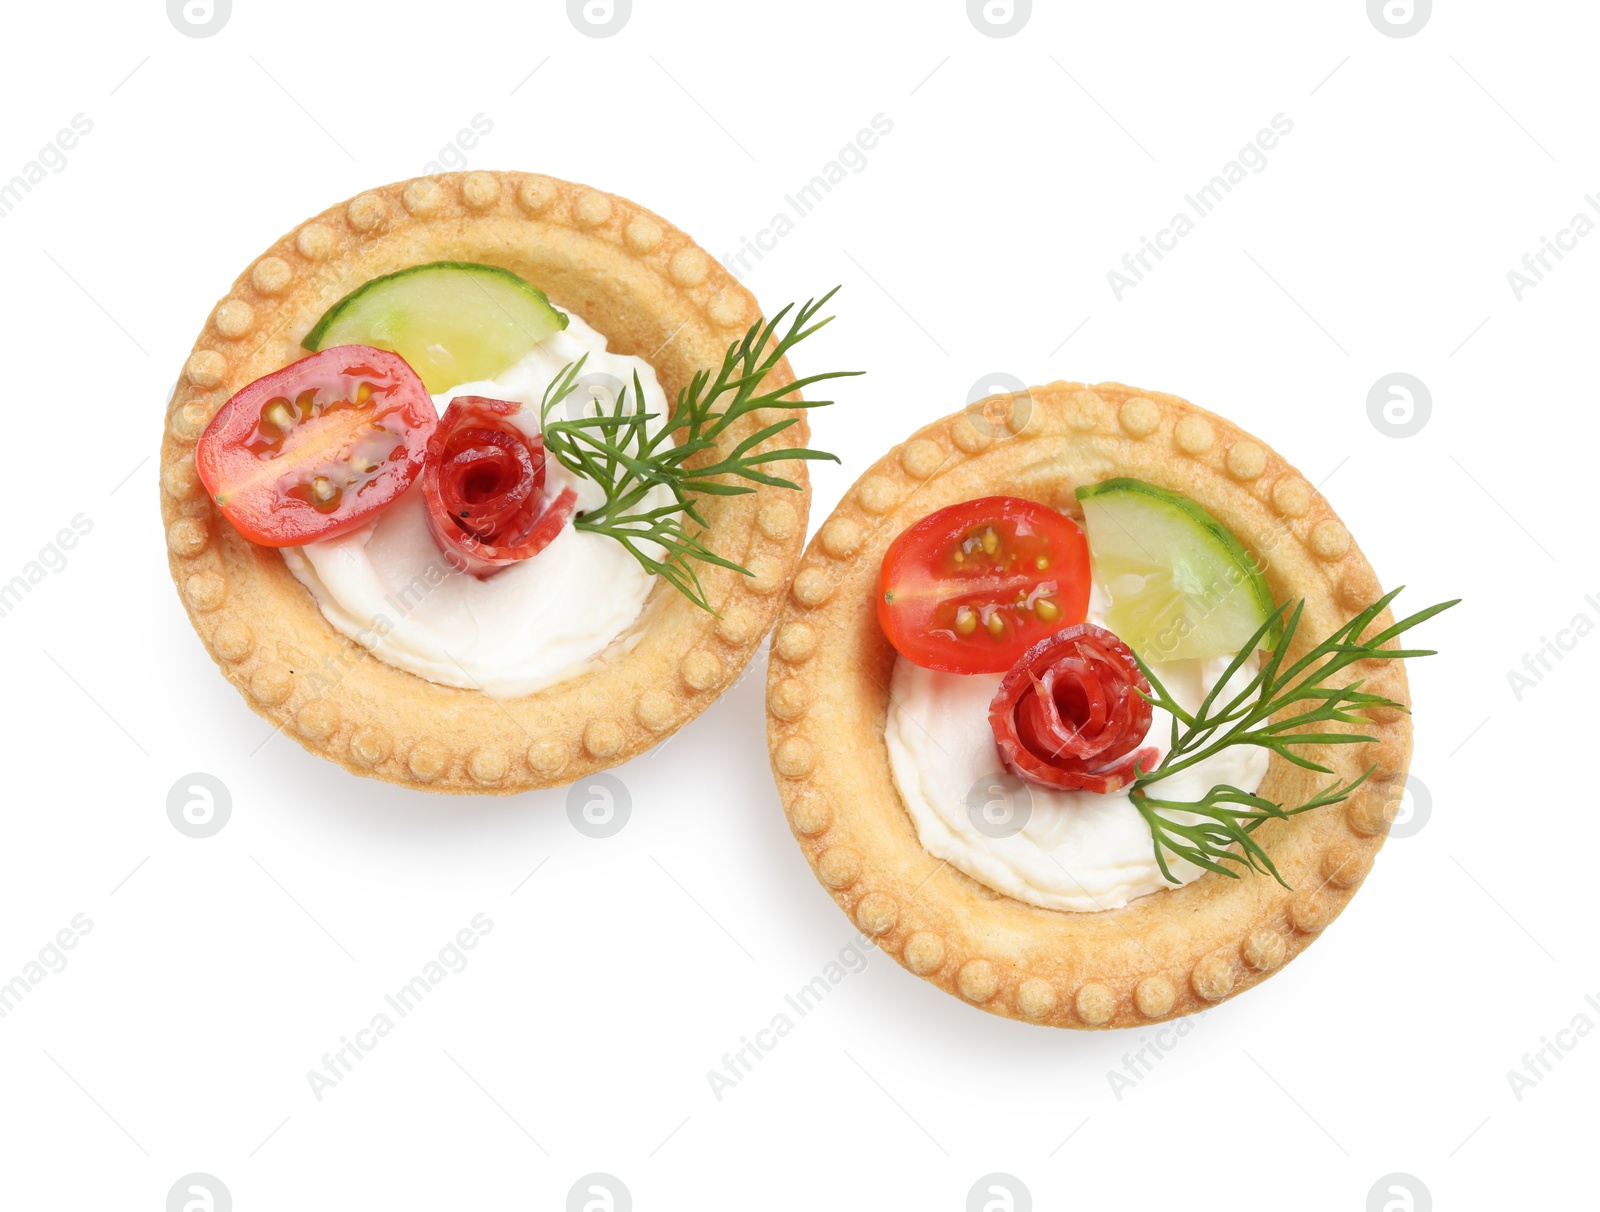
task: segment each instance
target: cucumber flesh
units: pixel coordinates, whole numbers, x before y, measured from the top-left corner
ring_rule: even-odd
[[[527,354],[538,343],[567,326],[567,316],[550,305],[546,295],[512,272],[494,267],[464,262],[438,262],[417,266],[368,281],[330,308],[301,344],[312,351],[358,343],[396,352],[411,365],[433,395],[463,383],[491,379]]]
[[[1242,649],[1275,609],[1273,598],[1256,561],[1231,531],[1190,498],[1141,481],[1123,478],[1078,488],[1095,576],[1110,597],[1107,625],[1147,662],[1232,656]],[[1277,637],[1269,633],[1263,643],[1269,646]]]

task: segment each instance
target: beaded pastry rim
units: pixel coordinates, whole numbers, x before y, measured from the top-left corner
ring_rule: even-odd
[[[754,493],[705,501],[711,547],[749,568],[752,577],[713,567],[701,573],[714,617],[659,580],[632,632],[604,655],[600,668],[521,699],[495,700],[476,690],[440,686],[386,664],[331,628],[276,551],[248,543],[215,509],[194,472],[194,445],[221,403],[249,382],[306,354],[297,344],[329,305],[374,276],[433,260],[475,260],[519,272],[608,337],[611,349],[650,360],[671,399],[697,368],[714,366],[762,313],[754,297],[687,235],[635,202],[585,186],[524,172],[478,171],[418,178],[366,191],[300,224],[254,260],[212,311],[185,364],[166,413],[161,451],[161,503],[170,570],[190,619],[211,656],[253,709],[307,749],[361,775],[434,792],[505,794],[562,784],[615,765],[657,744],[706,708],[738,676],[771,624],[803,544],[811,489],[803,460],[769,468],[802,486],[800,491],[762,486]],[[719,451],[776,417],[769,411],[751,415],[724,435]],[[786,445],[809,439],[804,412],[783,438]],[[794,380],[786,360],[768,377],[767,387]]]
[[[1069,913],[1030,906],[988,889],[923,850],[890,775],[883,735],[893,654],[877,623],[874,598],[883,551],[906,525],[945,505],[998,492],[1035,499],[1081,519],[1075,488],[1124,474],[1186,493],[1213,512],[1262,559],[1276,599],[1306,598],[1302,632],[1318,639],[1381,596],[1378,578],[1327,502],[1280,455],[1233,424],[1174,396],[1113,384],[1058,383],[994,397],[921,430],[866,471],[820,528],[802,559],[773,635],[767,694],[770,759],[789,823],[820,883],[858,927],[913,974],[986,1011],[1017,1020],[1068,1028],[1133,1027],[1200,1011],[1251,988],[1301,953],[1341,911],[1367,876],[1399,806],[1411,749],[1410,716],[1392,709],[1370,711],[1374,745],[1323,747],[1317,755],[1346,779],[1375,764],[1373,776],[1347,802],[1263,826],[1259,834],[1293,891],[1258,873],[1234,880],[1212,874],[1105,912]],[[1331,780],[1272,756],[1262,793],[1281,801]],[[1355,672],[1371,689],[1409,707],[1408,683],[1401,661],[1363,661]],[[1386,610],[1374,629],[1394,621]]]

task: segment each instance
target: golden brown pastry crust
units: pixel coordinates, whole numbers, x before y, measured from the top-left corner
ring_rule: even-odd
[[[996,493],[1027,497],[1081,518],[1074,489],[1118,475],[1138,478],[1190,495],[1218,517],[1261,559],[1276,600],[1306,599],[1300,635],[1313,644],[1381,595],[1378,579],[1326,501],[1279,455],[1235,426],[1178,398],[1106,382],[1092,387],[1061,382],[990,400],[923,429],[866,471],[817,533],[801,562],[773,636],[768,686],[769,740],[774,772],[791,826],[820,881],[855,923],[910,971],[992,1013],[1058,1027],[1125,1027],[1194,1012],[1248,989],[1300,953],[1342,909],[1367,874],[1398,806],[1412,745],[1409,715],[1391,709],[1374,712],[1375,745],[1323,747],[1316,755],[1346,779],[1375,764],[1373,776],[1347,802],[1262,826],[1258,835],[1294,891],[1258,874],[1232,880],[1212,874],[1108,912],[1074,913],[1037,908],[996,893],[924,852],[892,779],[883,738],[894,653],[876,622],[875,595],[881,558],[890,541],[911,522],[947,505]],[[1300,802],[1330,780],[1273,757],[1260,793],[1279,802]],[[1399,660],[1356,667],[1370,689],[1408,705],[1407,679]]]
[[[438,259],[497,265],[522,275],[606,336],[612,350],[649,360],[671,399],[700,368],[719,365],[725,351],[761,314],[754,298],[686,235],[635,203],[586,187],[526,173],[481,171],[415,179],[362,193],[300,225],[253,262],[214,309],[185,365],[167,413],[161,452],[161,504],[172,576],[201,640],[252,709],[313,751],[361,775],[436,792],[505,794],[564,783],[621,762],[658,743],[710,704],[739,674],[770,625],[803,544],[810,492],[803,461],[770,468],[801,485],[705,502],[711,548],[751,569],[751,578],[712,567],[701,574],[717,618],[659,581],[642,612],[632,649],[613,648],[600,669],[518,700],[495,700],[475,690],[440,686],[385,664],[332,629],[276,551],[248,543],[213,508],[194,472],[193,449],[210,418],[233,391],[307,354],[298,343],[331,304],[375,276]],[[723,436],[728,447],[775,416],[754,413]],[[781,445],[804,445],[808,432],[802,411],[799,424],[782,435]],[[785,361],[769,376],[768,387],[794,379]]]

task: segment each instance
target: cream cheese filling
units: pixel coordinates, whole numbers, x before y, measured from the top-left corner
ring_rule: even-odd
[[[1003,771],[988,719],[988,709],[1004,674],[961,675],[928,670],[896,656],[885,735],[893,777],[925,850],[996,891],[1041,908],[1086,912],[1119,908],[1139,897],[1175,886],[1163,877],[1155,859],[1150,828],[1125,791],[1106,794],[1061,790],[1020,782]],[[1193,801],[1221,782],[1253,793],[1265,776],[1270,755],[1259,747],[1233,746],[1161,782],[1162,798]],[[1185,709],[1195,709],[1231,663],[1226,657],[1207,660],[1176,660],[1153,665],[1152,670]],[[1145,743],[1164,756],[1170,747],[1172,715],[1157,707]],[[1204,869],[1168,855],[1171,872],[1184,884],[1198,878]],[[1223,694],[1230,695],[1247,684],[1259,665],[1254,657],[1236,673]],[[1088,621],[1104,627],[1104,592],[1096,586]]]
[[[625,651],[639,638],[633,629],[656,580],[615,539],[567,526],[543,551],[484,580],[451,569],[429,533],[420,477],[409,490],[360,529],[334,539],[282,550],[287,566],[313,596],[328,623],[386,663],[439,684],[476,689],[496,698],[522,697],[599,667],[608,650]],[[663,423],[669,405],[650,365],[641,359],[608,352],[605,338],[576,316],[493,381],[464,383],[433,397],[440,416],[455,396],[478,395],[523,404],[514,421],[528,433],[538,433],[544,392],[565,366],[586,355],[582,381],[610,390],[639,378],[652,432]],[[546,460],[545,500],[572,486],[578,494],[578,512],[597,507],[606,499],[599,484],[565,469],[553,457]],[[557,408],[557,413],[592,405],[593,394],[585,386]],[[644,508],[671,503],[667,489],[655,488]]]

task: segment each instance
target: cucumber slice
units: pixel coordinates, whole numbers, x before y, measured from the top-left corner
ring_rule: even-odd
[[[522,357],[539,342],[567,326],[567,316],[550,305],[546,295],[510,271],[478,264],[458,262],[437,262],[414,267],[368,281],[330,308],[301,344],[314,351],[341,345],[362,344],[396,352],[417,372],[432,395],[463,383],[491,379]]]
[[[1245,646],[1276,607],[1256,562],[1233,533],[1190,498],[1135,479],[1120,478],[1078,488],[1095,576],[1111,598],[1107,624],[1147,662],[1232,656]],[[1276,641],[1276,629],[1264,640],[1267,646]]]

